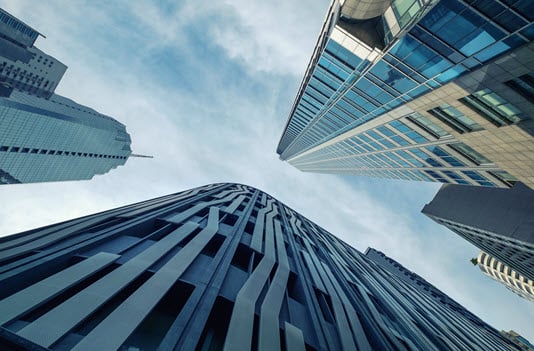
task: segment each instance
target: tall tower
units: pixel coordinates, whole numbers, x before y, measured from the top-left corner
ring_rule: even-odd
[[[0,343],[58,350],[113,350],[117,349],[206,350],[435,350],[455,349],[520,350],[485,322],[472,318],[414,288],[367,259],[364,255],[264,192],[245,185],[231,184],[213,184],[14,235],[0,239]]]
[[[529,186],[534,187],[534,75],[534,25],[532,1],[471,1],[451,0],[383,1],[333,0],[277,149],[281,158],[303,171],[326,173],[351,174],[376,177],[495,187],[508,187],[518,180]]]
[[[96,174],[103,174],[116,167],[124,164],[131,153],[131,140],[124,125],[109,116],[104,115],[64,97],[54,94],[55,89],[67,67],[57,60],[34,47],[34,43],[39,33],[21,21],[0,9],[0,184],[89,179]]]

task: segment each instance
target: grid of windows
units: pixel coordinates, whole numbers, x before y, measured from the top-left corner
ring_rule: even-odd
[[[299,98],[292,113],[278,149],[282,159],[288,159],[298,154],[383,114],[419,96],[479,67],[490,60],[531,40],[534,36],[534,28],[531,17],[532,7],[528,1],[510,1],[508,6],[504,6],[501,1],[491,0],[467,4],[458,0],[440,1],[417,22],[415,26],[397,40],[393,40],[391,49],[372,66],[358,69],[358,76],[346,71],[344,75],[335,74],[336,85],[328,87],[321,86],[328,99],[334,94],[342,98],[330,99],[320,110],[310,111],[305,121],[299,119],[301,107],[305,105],[303,98]],[[345,58],[357,56],[342,47]],[[327,48],[334,45],[341,47],[331,38],[327,40]],[[311,84],[317,84],[313,77],[302,89],[306,91]],[[292,127],[293,120],[300,125],[298,130]],[[409,12],[411,17],[416,16],[416,12]],[[311,70],[317,70],[318,65],[312,66]],[[327,55],[329,51],[325,49],[322,55]],[[419,11],[419,7],[415,6],[411,9]],[[407,6],[415,2],[404,2]]]

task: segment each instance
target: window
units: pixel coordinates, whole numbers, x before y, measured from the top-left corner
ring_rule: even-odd
[[[419,113],[415,113],[407,117],[408,120],[434,136],[437,138],[439,138],[451,135],[439,126],[428,119]]]
[[[467,145],[463,143],[457,143],[453,144],[449,144],[448,146],[476,164],[479,165],[486,164],[490,164],[493,162],[487,158],[473,149]]]
[[[516,123],[525,118],[521,111],[513,105],[491,90],[489,89],[483,89],[461,99],[460,101],[477,112],[483,117],[498,127]]]
[[[460,133],[467,133],[476,131],[484,129],[478,124],[470,118],[466,116],[455,108],[447,104],[445,104],[430,110],[428,112]]]
[[[492,175],[501,181],[506,184],[511,185],[515,184],[518,180],[517,178],[505,171],[501,170],[499,171],[494,171],[488,172]]]

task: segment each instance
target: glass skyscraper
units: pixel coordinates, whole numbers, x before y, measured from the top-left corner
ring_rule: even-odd
[[[0,184],[90,179],[96,174],[103,174],[116,167],[124,164],[131,153],[131,140],[124,125],[112,118],[54,93],[55,89],[66,69],[65,65],[33,46],[39,33],[21,21],[0,9]]]
[[[209,185],[6,237],[0,239],[0,345],[37,350],[289,350],[496,350],[520,350],[518,346],[490,326],[459,307],[416,288],[382,268],[367,257],[266,193],[245,185],[223,183]]]
[[[534,43],[534,2],[527,0],[446,0],[336,1],[331,6],[277,149],[281,158],[303,171],[360,175],[378,177],[507,188],[519,180],[530,187],[534,187]]]

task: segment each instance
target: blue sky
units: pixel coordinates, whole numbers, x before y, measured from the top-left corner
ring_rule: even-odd
[[[419,274],[498,329],[513,329],[534,341],[534,304],[521,299],[482,274],[468,259],[478,254],[478,249],[419,213],[439,188],[437,184],[303,173],[279,160],[275,150],[328,8],[329,0],[285,1],[206,0],[170,2],[116,1],[0,1],[0,6],[47,36],[36,41],[39,48],[57,58],[69,67],[56,92],[111,116],[124,123],[132,137],[133,152],[154,155],[154,159],[132,158],[122,167],[88,181],[0,186],[3,209],[0,213],[0,236],[215,182],[240,182],[262,189],[360,250],[372,245]]]

